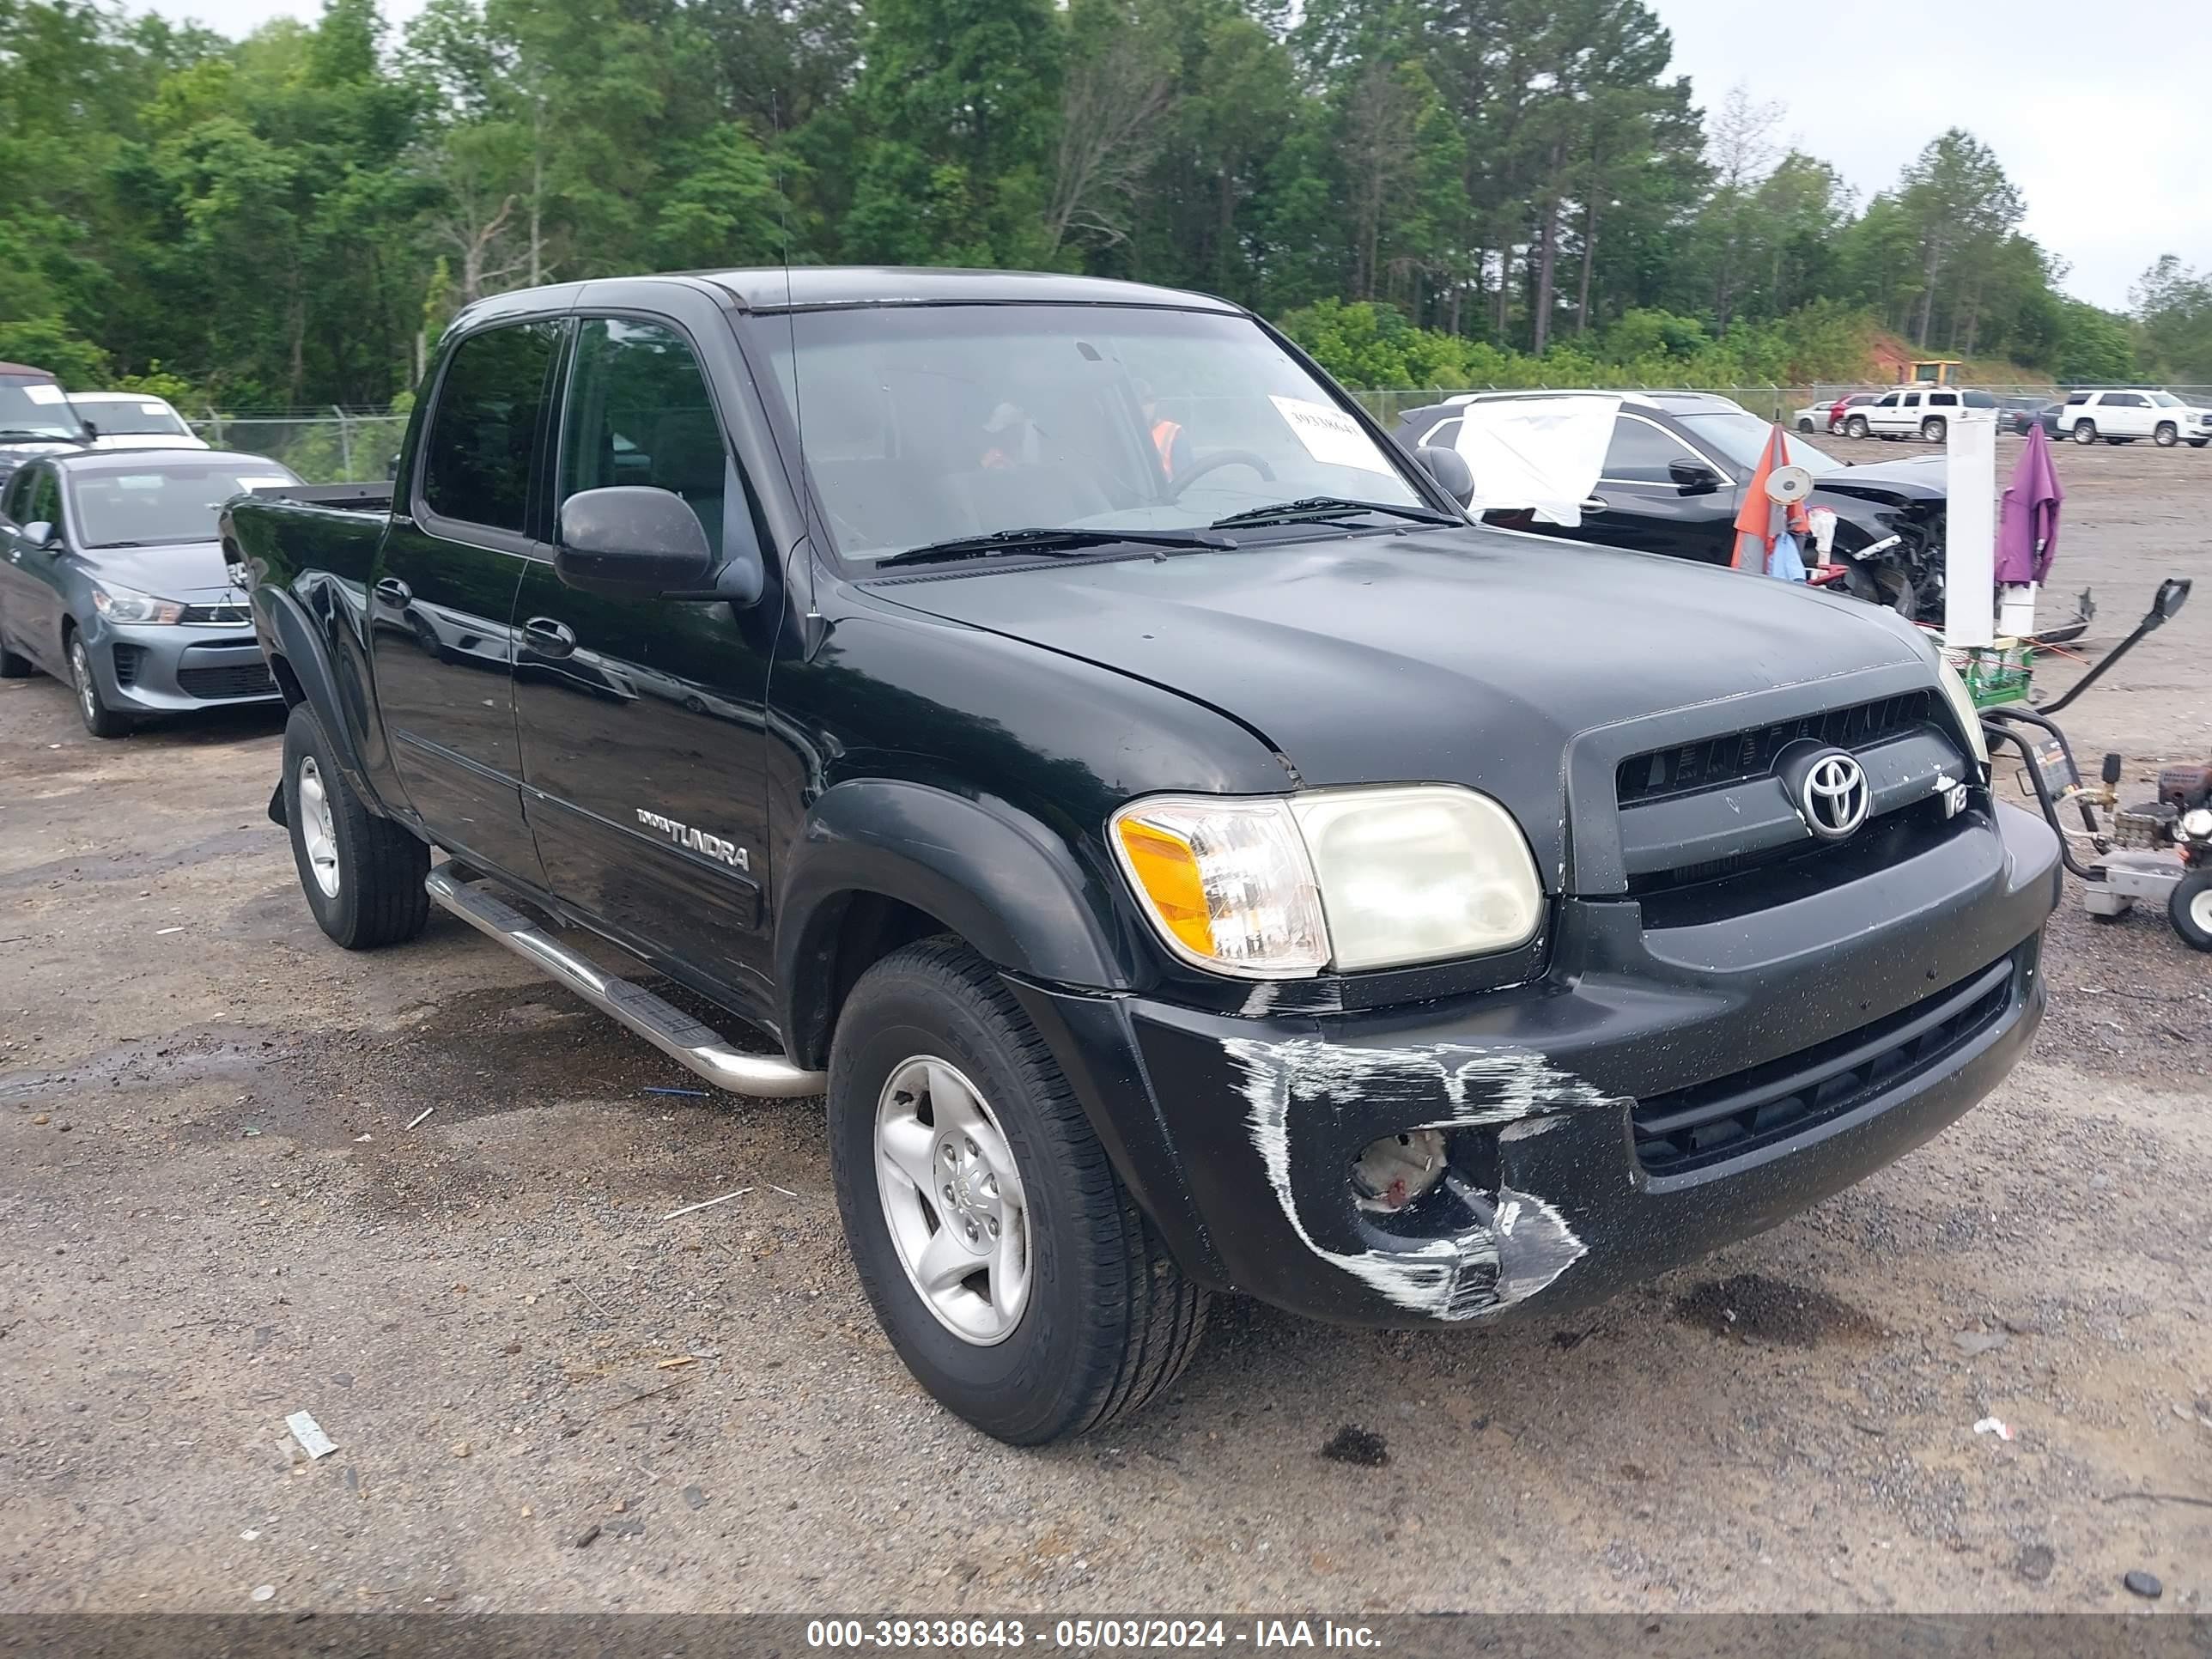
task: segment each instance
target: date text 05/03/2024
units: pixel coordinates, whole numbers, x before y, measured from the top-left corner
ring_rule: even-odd
[[[1040,1647],[1074,1651],[1142,1651],[1243,1647],[1256,1650],[1322,1649],[1372,1650],[1381,1646],[1379,1636],[1369,1626],[1298,1619],[1255,1619],[1235,1622],[1219,1619],[1091,1619],[1027,1620],[1015,1618],[811,1620],[805,1629],[807,1644],[819,1650],[953,1649]]]

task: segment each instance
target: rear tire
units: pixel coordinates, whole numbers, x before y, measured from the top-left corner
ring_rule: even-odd
[[[1852,416],[1847,419],[1844,424],[1845,435],[1854,440],[1863,440],[1869,437],[1871,428],[1864,416]]]
[[[2212,866],[2192,869],[2172,891],[2169,900],[2169,916],[2174,928],[2185,943],[2201,951],[2212,952]]]
[[[1045,1444],[1095,1430],[1145,1405],[1181,1374],[1202,1336],[1206,1295],[1184,1278],[1115,1175],[1064,1076],[996,971],[955,939],[940,937],[903,946],[863,973],[838,1018],[830,1057],[828,1111],[831,1161],[840,1211],[860,1284],[892,1346],[915,1376],[948,1410],[1011,1444]],[[1016,1269],[984,1241],[970,1267],[953,1252],[978,1224],[1024,1230]],[[977,1176],[1009,1160],[1016,1176],[978,1200]],[[955,1280],[931,1268],[932,1250],[949,1237],[951,1267],[967,1275]],[[1010,1283],[1011,1317],[994,1317],[999,1288]],[[969,1133],[979,1103],[989,1133]],[[901,1173],[918,1159],[928,1188]],[[967,1170],[962,1153],[975,1154],[981,1141],[985,1162]],[[994,1207],[1009,1194],[1019,1211]]]
[[[344,778],[332,745],[311,708],[303,702],[290,710],[283,744],[283,787],[287,823],[303,892],[319,927],[333,941],[349,950],[372,949],[412,939],[427,924],[430,903],[424,884],[429,867],[428,846],[396,822],[372,814]]]
[[[1920,436],[1927,442],[1939,444],[1947,441],[1948,423],[1943,417],[1929,416],[1922,424]]]
[[[2166,422],[2158,424],[2154,434],[2155,443],[2161,447],[2172,447],[2176,446],[2179,441],[2179,428],[2173,422]]]
[[[2097,440],[2096,428],[2092,422],[2083,419],[2077,422],[2071,432],[2072,440],[2077,444],[2086,446],[2094,444]]]

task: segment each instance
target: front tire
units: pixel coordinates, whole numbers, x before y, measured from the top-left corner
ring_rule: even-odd
[[[1847,419],[1844,425],[1845,434],[1854,440],[1864,440],[1869,436],[1871,428],[1864,416],[1853,416]]]
[[[1201,1337],[1206,1296],[1184,1279],[1114,1172],[1066,1078],[995,970],[956,939],[945,936],[905,946],[863,974],[839,1016],[830,1057],[828,1107],[831,1161],[841,1214],[861,1285],[894,1348],[917,1379],[945,1407],[997,1439],[1024,1446],[1058,1441],[1096,1429],[1142,1407],[1180,1375]]]
[[[2097,433],[2093,422],[2085,419],[2077,422],[2071,432],[2072,440],[2077,444],[2086,446],[2094,444],[2097,440]]]
[[[349,951],[375,948],[413,939],[427,923],[430,904],[424,884],[429,867],[428,846],[399,824],[370,813],[339,769],[333,747],[311,708],[304,702],[291,708],[286,728],[283,751],[286,818],[301,887],[319,927],[335,942]]]
[[[1808,418],[1800,418],[1796,422],[1796,429],[1802,433],[1813,434],[1816,429],[1814,422]]]
[[[2212,866],[2193,868],[2172,891],[2169,899],[2169,916],[2174,928],[2185,942],[2198,951],[2212,952]]]
[[[128,734],[133,724],[128,717],[106,705],[94,672],[88,650],[82,634],[72,629],[69,636],[68,655],[72,686],[81,720],[90,735],[101,739],[117,739]]]
[[[2176,446],[2179,441],[2179,428],[2172,422],[2167,422],[2158,424],[2154,434],[2154,441],[2158,447],[2169,448]]]

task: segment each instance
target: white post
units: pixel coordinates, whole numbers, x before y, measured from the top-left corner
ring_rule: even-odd
[[[1996,531],[1996,425],[1994,420],[1953,418],[1948,424],[1948,480],[1945,640],[1954,647],[1988,647],[1994,643],[1994,544]]]

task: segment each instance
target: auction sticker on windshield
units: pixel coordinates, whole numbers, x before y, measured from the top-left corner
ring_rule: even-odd
[[[1362,428],[1343,411],[1322,404],[1273,394],[1269,399],[1311,456],[1323,464],[1353,467],[1395,477],[1395,472]]]

